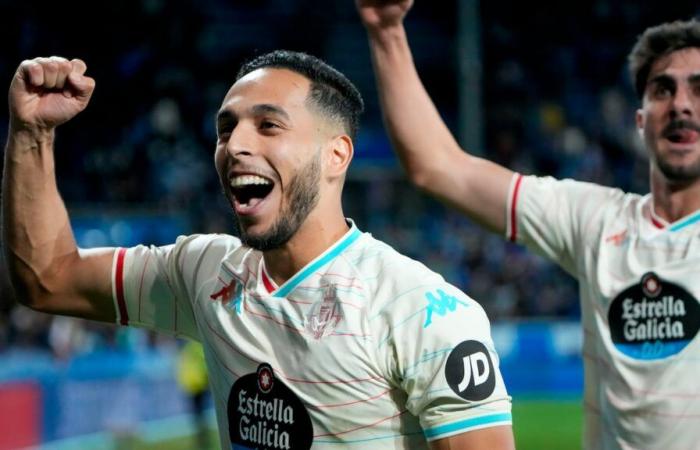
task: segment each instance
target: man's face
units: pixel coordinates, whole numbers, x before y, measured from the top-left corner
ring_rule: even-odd
[[[217,143],[215,162],[223,189],[235,213],[242,241],[247,245],[263,251],[279,248],[291,238],[318,202],[321,176],[321,125],[316,114],[308,108],[306,101],[310,86],[308,79],[292,71],[282,69],[264,68],[249,73],[234,84],[225,97],[217,117]]]
[[[690,182],[700,179],[700,48],[686,48],[672,53],[659,59],[652,65],[645,89],[642,107],[637,113],[637,125],[649,151],[652,164],[668,182],[676,184]]]

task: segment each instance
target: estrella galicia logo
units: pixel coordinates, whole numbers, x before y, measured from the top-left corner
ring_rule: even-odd
[[[445,375],[448,385],[459,396],[470,401],[477,401],[486,399],[494,392],[496,379],[494,367],[487,349],[482,342],[471,340],[462,342],[453,348],[447,359],[445,367]]]
[[[313,440],[313,428],[309,414],[300,399],[280,380],[275,378],[273,370],[269,364],[263,363],[258,368],[256,373],[247,374],[239,378],[233,385],[228,400],[228,408],[229,434],[233,450],[265,450],[280,449],[309,450]]]
[[[652,271],[643,276],[639,282],[629,287],[616,296],[611,303],[608,315],[611,338],[617,349],[626,355],[636,359],[647,360],[661,359],[679,353],[696,335],[700,327],[700,306],[694,296],[681,286],[660,278]]]

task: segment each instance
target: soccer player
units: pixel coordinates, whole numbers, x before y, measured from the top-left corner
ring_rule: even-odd
[[[510,407],[483,308],[438,275],[364,233],[342,213],[341,193],[363,102],[356,88],[341,74],[318,59],[305,54],[279,51],[261,56],[243,66],[222,103],[216,119],[217,136],[215,164],[225,194],[237,218],[241,239],[226,235],[197,235],[181,237],[172,246],[82,250],[77,248],[54,175],[54,129],[86,108],[95,84],[82,61],[52,57],[23,61],[15,74],[9,91],[10,122],[3,181],[3,234],[7,259],[19,297],[36,310],[149,328],[202,341],[217,415],[222,448],[309,449],[513,449]]]
[[[483,225],[550,258],[579,280],[584,338],[585,380],[585,424],[584,443],[586,449],[696,449],[700,440],[700,392],[696,378],[700,366],[698,332],[700,325],[700,208],[700,23],[695,21],[667,23],[644,31],[630,55],[631,70],[641,104],[635,122],[650,156],[651,195],[640,196],[589,183],[525,176],[462,151],[443,123],[421,83],[413,63],[402,20],[412,5],[412,0],[356,0],[360,16],[367,30],[386,123],[396,151],[414,183]]]

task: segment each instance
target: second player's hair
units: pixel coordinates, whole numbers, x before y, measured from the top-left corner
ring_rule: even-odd
[[[648,77],[652,66],[656,60],[675,51],[691,47],[700,47],[700,22],[694,19],[686,21],[677,21],[665,23],[646,29],[639,37],[628,57],[630,71],[637,96],[641,99],[644,94]]]
[[[320,59],[305,53],[282,50],[277,50],[260,56],[243,64],[236,77],[236,81],[254,70],[267,67],[287,69],[298,73],[309,79],[311,83],[309,95],[309,100],[332,120],[339,122],[351,138],[355,139],[359,126],[359,117],[364,109],[364,102],[357,88],[343,74]]]

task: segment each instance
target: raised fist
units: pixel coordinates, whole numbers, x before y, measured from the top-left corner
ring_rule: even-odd
[[[402,22],[405,16],[413,4],[413,0],[356,0],[356,6],[361,19],[366,27],[377,28],[388,27],[398,25]]]
[[[78,59],[69,60],[59,57],[39,58],[23,61],[18,68],[11,83],[9,93],[10,125],[15,129],[51,129],[68,121],[84,109],[87,105],[94,89],[95,83],[94,79],[85,76],[86,64]]]

